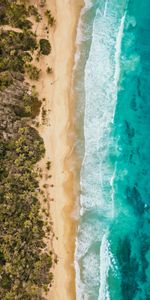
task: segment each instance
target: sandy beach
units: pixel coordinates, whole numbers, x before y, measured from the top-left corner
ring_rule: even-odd
[[[74,130],[74,120],[73,113],[75,100],[72,95],[72,74],[74,62],[75,49],[75,42],[78,22],[81,9],[83,5],[83,0],[63,0],[56,0],[48,1],[44,8],[40,8],[40,13],[42,13],[42,22],[35,26],[35,30],[37,34],[38,38],[48,38],[52,47],[51,55],[42,57],[37,65],[41,70],[41,78],[35,85],[41,99],[45,98],[42,105],[43,108],[46,113],[44,120],[42,118],[42,108],[39,118],[39,122],[38,131],[44,140],[46,151],[45,158],[41,161],[39,165],[42,170],[43,176],[40,183],[41,188],[44,183],[47,183],[46,192],[50,205],[51,220],[53,224],[54,235],[53,242],[47,240],[47,246],[50,251],[52,246],[58,258],[58,262],[53,270],[54,276],[54,282],[52,287],[46,297],[47,300],[67,300],[75,299],[75,282],[74,259],[76,224],[76,220],[72,216],[78,193],[78,184],[76,178],[76,169],[75,160],[73,152],[75,135]],[[49,28],[49,33],[45,28],[47,24],[44,13],[47,8],[51,11],[56,20],[56,25]],[[46,167],[46,161],[51,161],[51,168],[49,172]],[[48,66],[52,68],[53,74],[47,74],[46,70]],[[52,177],[48,178],[49,173]]]

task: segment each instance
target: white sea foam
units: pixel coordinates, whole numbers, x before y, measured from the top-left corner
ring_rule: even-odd
[[[107,283],[108,273],[110,268],[114,270],[116,267],[114,258],[110,250],[109,245],[108,239],[107,237],[108,233],[105,233],[103,236],[100,249],[100,284],[99,295],[98,300],[110,300],[110,297]]]
[[[80,16],[77,28],[76,43],[76,49],[77,47],[75,55],[75,61],[73,69],[73,73],[77,66],[77,62],[79,61],[80,57],[80,47],[79,47],[84,35],[83,36],[82,29],[82,21],[81,16],[84,8],[83,7],[80,13]]]
[[[76,241],[75,245],[76,243],[75,252],[75,259],[74,263],[76,275],[76,288],[77,296],[77,300],[83,300],[82,294],[83,296],[84,294],[84,286],[81,279],[80,273],[80,269],[79,262],[77,257],[78,245],[78,241],[76,237]]]
[[[107,284],[107,279],[108,273],[111,263],[109,252],[109,248],[108,243],[106,236],[106,234],[104,234],[101,244],[100,251],[100,287],[98,300],[110,300],[110,297]]]
[[[91,9],[93,5],[92,1],[88,0],[84,0],[85,4],[83,8],[81,9],[80,18],[78,24],[77,30],[76,43],[78,45],[83,41],[87,41],[85,40],[89,39],[89,37],[88,24],[85,24],[83,20],[83,18],[87,11]]]
[[[125,20],[126,14],[126,12],[121,19],[121,20],[118,33],[117,36],[117,38],[115,48],[116,49],[115,54],[115,69],[114,78],[116,87],[117,87],[119,79],[120,73],[120,61],[121,45],[123,34]]]
[[[81,55],[80,50],[80,46],[82,42],[84,42],[89,39],[89,30],[88,30],[86,25],[83,21],[84,14],[93,6],[92,1],[88,0],[84,0],[85,4],[81,11],[77,29],[76,44],[76,48],[77,48],[75,56],[75,62],[74,66],[73,75],[74,77],[75,71],[76,69]],[[79,242],[78,238],[76,237],[75,257],[74,264],[75,264],[76,276],[76,283],[77,299],[80,300],[88,300],[88,297],[85,295],[84,290],[84,285],[81,279],[80,272],[79,260],[79,256],[78,255],[82,252],[82,254],[85,253],[86,249],[88,249],[87,239],[86,236],[83,238],[84,246],[85,247],[81,246],[82,240]],[[77,250],[81,247],[82,251],[81,252]],[[80,209],[80,211],[80,216],[82,213]]]
[[[100,285],[99,296],[98,300],[110,300],[110,297],[107,282],[108,272],[110,268],[113,268],[114,259],[109,249],[109,243],[107,239],[107,235],[105,234],[104,234],[101,245],[100,250]],[[114,81],[116,88],[116,96],[117,98],[117,93],[118,83],[120,75],[120,63],[121,45],[124,27],[125,17],[125,13],[124,15],[121,19],[121,20],[117,36],[115,47],[115,66]],[[116,171],[116,164],[112,175],[112,176],[110,180],[111,189],[112,209],[112,218],[113,218],[115,214],[114,203],[114,182]],[[115,106],[114,108],[114,113],[115,111]],[[114,114],[113,117],[114,119]]]
[[[113,141],[110,136],[111,128],[113,121],[116,102],[117,85],[119,80],[120,70],[119,62],[121,46],[121,41],[123,30],[124,18],[121,19],[121,13],[117,18],[117,10],[115,6],[109,6],[110,1],[106,1],[104,5],[97,9],[93,27],[92,40],[91,47],[85,70],[85,91],[86,97],[84,129],[85,145],[85,155],[82,163],[81,176],[81,192],[80,203],[81,207],[80,214],[84,217],[86,212],[96,212],[99,217],[99,221],[94,223],[82,221],[78,229],[78,237],[76,241],[75,266],[76,270],[76,282],[77,300],[97,299],[94,293],[99,285],[99,277],[100,279],[100,287],[99,294],[106,297],[100,296],[99,300],[109,300],[109,293],[107,287],[107,275],[108,269],[113,260],[109,248],[109,244],[104,233],[109,223],[113,216],[113,199],[114,195],[113,184],[115,172],[109,164],[107,158],[109,149]],[[100,257],[92,247],[95,242],[101,244],[100,253]],[[92,2],[86,1],[86,7],[90,7]],[[81,43],[81,37],[79,34],[77,42]],[[85,26],[82,22],[79,26]],[[101,219],[102,215],[106,218]]]
[[[93,4],[92,1],[88,0],[84,0],[84,5],[82,9],[81,8],[80,16],[77,28],[76,43],[76,47],[77,49],[75,54],[75,58],[74,71],[77,67],[77,64],[80,59],[80,47],[81,43],[86,41],[89,40],[90,36],[90,26],[83,21],[84,16],[88,10],[92,8]]]
[[[83,162],[83,166],[81,174],[81,188],[86,196],[81,196],[81,206],[86,209],[95,206],[103,206],[109,204],[110,200],[106,201],[105,193],[108,193],[111,171],[108,166],[105,158],[107,154],[109,145],[110,124],[111,124],[113,118],[113,114],[116,98],[113,77],[115,70],[115,66],[113,54],[112,49],[115,45],[115,41],[117,33],[116,24],[113,24],[113,19],[110,15],[108,19],[101,17],[101,12],[98,8],[97,11],[95,21],[95,25],[93,29],[93,38],[89,58],[85,70],[85,88],[86,96],[85,119],[84,127],[85,139],[85,156]],[[112,29],[114,32],[114,37],[112,34]]]
[[[84,7],[84,11],[89,10],[93,5],[93,4],[92,0],[84,0],[85,6]]]
[[[114,181],[116,173],[116,163],[115,166],[113,174],[110,180],[111,190],[112,190],[111,194],[112,204],[112,217],[113,219],[115,215],[115,211],[114,196],[115,192],[114,185]]]
[[[117,98],[118,84],[120,76],[120,64],[121,46],[123,34],[124,26],[125,22],[126,12],[121,19],[121,20],[117,36],[115,47],[115,69],[114,78],[114,82],[116,89],[116,96]],[[113,174],[110,180],[111,190],[112,190],[111,194],[112,204],[112,219],[115,215],[114,202],[114,182],[116,171],[116,163],[115,166]],[[116,107],[114,106],[113,118],[112,123],[114,120],[115,111]]]
[[[104,10],[104,17],[106,17],[107,12],[108,0],[106,0]]]

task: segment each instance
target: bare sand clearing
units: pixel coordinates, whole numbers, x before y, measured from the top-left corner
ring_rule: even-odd
[[[52,287],[47,296],[47,300],[70,300],[75,299],[75,282],[74,259],[75,240],[76,226],[76,222],[71,215],[74,208],[76,198],[78,193],[77,188],[75,161],[72,153],[74,141],[73,119],[74,100],[72,96],[71,86],[72,82],[72,72],[74,63],[75,45],[77,26],[81,8],[83,5],[83,0],[47,0],[46,6],[41,8],[43,19],[35,29],[39,38],[48,38],[52,46],[52,51],[50,55],[42,57],[37,65],[41,70],[41,79],[35,84],[40,97],[46,99],[43,103],[43,107],[46,112],[45,120],[42,120],[42,112],[39,118],[40,122],[38,129],[44,140],[46,151],[45,158],[41,161],[40,166],[43,170],[46,182],[48,185],[46,193],[49,197],[55,200],[50,202],[50,208],[55,236],[53,240],[54,251],[58,256],[58,262],[54,270],[54,282]],[[46,20],[44,16],[45,9],[50,9],[56,20],[56,25],[49,29],[49,33],[45,29],[46,25]],[[52,163],[49,173],[46,168],[46,163],[49,159]],[[47,66],[52,67],[54,74],[47,74],[46,70]],[[38,5],[39,1],[33,1],[34,5]],[[53,175],[49,180],[47,174]],[[49,241],[48,246],[51,247],[51,241]],[[41,184],[45,183],[42,178]]]

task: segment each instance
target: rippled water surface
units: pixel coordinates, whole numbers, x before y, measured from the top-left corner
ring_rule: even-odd
[[[82,12],[77,37],[78,49],[75,74],[76,78],[75,85],[78,100],[77,115],[80,125],[84,116],[84,151],[84,156],[80,176],[81,187],[80,204],[80,220],[76,245],[75,265],[76,269],[76,282],[77,300],[150,300],[150,294],[150,173],[150,32],[150,0],[129,0],[94,0],[85,2],[85,6]]]

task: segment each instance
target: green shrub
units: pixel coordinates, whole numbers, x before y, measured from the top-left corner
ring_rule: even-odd
[[[47,112],[45,108],[43,106],[42,109],[42,119],[44,123],[46,120],[46,116]]]
[[[48,25],[53,26],[54,26],[56,21],[55,20],[53,16],[52,15],[50,10],[46,10],[45,15],[47,17],[48,21]]]
[[[49,67],[48,66],[46,70],[47,74],[52,74],[53,73],[53,69]]]
[[[28,75],[31,80],[38,80],[39,79],[41,70],[40,71],[37,67],[30,64],[27,64],[26,67],[25,66]]]
[[[0,299],[9,300],[20,299],[25,300],[33,299],[44,300],[43,291],[46,292],[52,283],[53,277],[50,271],[53,263],[53,257],[52,253],[48,253],[44,242],[48,235],[45,229],[47,225],[42,218],[40,202],[38,196],[40,189],[38,181],[38,172],[35,171],[36,163],[45,155],[44,143],[38,132],[34,128],[29,126],[27,122],[31,121],[31,117],[35,117],[39,111],[41,103],[38,99],[38,95],[34,88],[30,89],[24,81],[25,64],[31,78],[38,80],[40,70],[33,66],[28,64],[32,59],[31,53],[37,48],[36,37],[31,31],[27,30],[31,26],[31,22],[27,20],[28,12],[24,4],[18,4],[27,1],[7,0],[0,0],[0,24],[7,24],[22,28],[24,32],[4,31],[0,31],[0,107],[1,113],[0,136],[0,241]]]
[[[28,8],[29,15],[31,15],[35,17],[36,22],[40,22],[42,18],[38,11],[38,10],[34,5],[30,5]]]
[[[11,75],[9,71],[3,71],[5,72],[1,72],[0,75],[0,89],[1,91],[5,89],[7,87],[13,83],[12,75]]]
[[[28,12],[24,4],[17,4],[17,1],[13,0],[14,1],[2,0],[1,0],[0,7],[0,24],[10,24],[11,26],[18,27],[22,29],[31,29],[32,27],[32,22],[27,19],[28,15]]]
[[[47,170],[50,170],[51,166],[51,162],[49,161],[47,161],[46,166]]]
[[[26,117],[31,117],[33,119],[38,115],[40,111],[41,103],[38,98],[38,97],[31,94],[31,95],[24,93],[25,94],[20,97],[22,98],[18,98],[19,102],[14,106],[14,112],[16,116],[21,118]]]
[[[36,39],[33,33],[29,31],[27,31],[20,33],[11,31],[7,31],[7,32],[2,31],[1,33],[0,31],[0,71],[5,71],[7,70],[15,72],[19,72],[24,73],[24,63],[32,60],[31,54],[28,52],[30,51],[34,51],[37,47]]]
[[[48,40],[46,39],[40,39],[40,51],[43,55],[47,55],[50,54],[51,50],[51,46]]]

